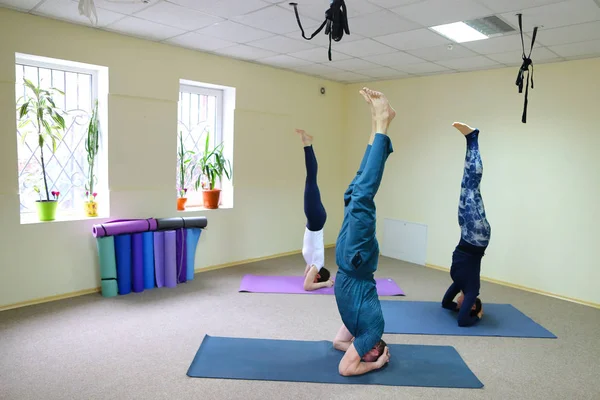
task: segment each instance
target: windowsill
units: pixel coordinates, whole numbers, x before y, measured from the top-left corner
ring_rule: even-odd
[[[177,210],[177,212],[184,212],[182,213],[188,212],[209,211],[214,211],[222,209],[233,209],[233,205],[232,202],[226,201],[225,201],[221,204],[218,205],[220,206],[216,209],[212,209],[206,208],[201,204],[196,203],[188,204],[185,205],[185,210]]]
[[[109,215],[104,215],[100,214],[95,217],[88,217],[84,215],[75,213],[67,213],[61,214],[57,212],[56,219],[52,221],[40,221],[37,213],[22,213],[20,216],[20,221],[21,225],[26,224],[49,223],[62,222],[76,221],[85,220],[91,220],[104,219],[109,218]]]

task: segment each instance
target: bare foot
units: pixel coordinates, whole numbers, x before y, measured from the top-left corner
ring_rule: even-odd
[[[309,135],[303,130],[299,129],[295,129],[295,132],[300,135],[304,146],[308,146],[312,145],[313,139],[313,137]]]
[[[369,143],[372,144],[376,133],[376,130],[375,113],[372,102],[369,96],[365,90],[369,90],[365,87],[364,88],[359,91],[359,92],[363,97],[368,104],[370,105],[372,125],[371,134]]]
[[[453,128],[454,127],[458,130],[464,135],[466,136],[473,132],[476,129],[474,129],[467,125],[463,123],[458,122],[454,122],[453,124]]]
[[[390,105],[388,100],[384,94],[380,92],[365,88],[364,89],[371,101],[374,113],[373,118],[374,119],[377,133],[387,134],[387,130],[389,125],[396,116],[396,112]]]
[[[359,92],[363,97],[368,104],[372,105],[372,102],[369,96],[366,91],[369,90],[365,87],[363,87]]]

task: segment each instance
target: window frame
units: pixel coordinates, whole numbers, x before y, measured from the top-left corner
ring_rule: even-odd
[[[223,105],[224,91],[221,89],[207,88],[209,87],[191,85],[181,83],[179,90],[179,94],[186,93],[216,97],[215,106],[216,110],[215,133],[215,143],[223,143]],[[178,119],[178,125],[180,122],[178,117]]]
[[[92,109],[94,100],[100,101],[100,70],[77,65],[81,63],[64,60],[48,61],[42,57],[15,53],[14,69],[20,66],[38,68],[38,78],[37,85],[39,85],[39,68],[48,69],[68,73],[86,74],[91,76],[91,84],[90,93],[92,100]],[[83,216],[83,209],[79,210],[75,207],[65,210],[61,210],[60,217],[57,215],[57,220],[90,219],[88,217]],[[36,218],[37,212],[34,208],[26,211],[19,210],[19,214],[21,219],[21,223],[38,222]],[[100,154],[97,158],[97,171],[104,171],[105,157]],[[104,144],[106,139],[103,139],[100,144],[100,153],[106,152],[106,148]],[[15,134],[18,134],[18,116],[16,119],[17,127]],[[21,200],[20,185],[19,186],[19,202],[21,205]],[[17,177],[20,181],[20,175],[21,171],[17,171]],[[101,188],[109,185],[100,183]],[[101,179],[108,179],[108,177],[102,176]],[[17,161],[19,156],[17,147]],[[103,106],[99,103],[99,109]],[[23,84],[16,82],[15,79],[15,84]],[[57,157],[53,153],[52,157]]]
[[[224,121],[225,89],[208,87],[198,82],[197,84],[180,82],[178,94],[180,99],[182,93],[186,93],[199,95],[212,96],[216,97],[215,104],[215,123],[214,144],[216,145],[224,142],[224,136],[223,129]],[[188,200],[185,211],[192,211],[203,208],[202,194],[202,190],[196,191],[195,190],[186,196]],[[230,189],[231,185],[226,184],[219,182],[222,192]],[[179,125],[181,122],[179,118],[179,104],[180,100],[178,100],[178,115],[177,124]],[[223,204],[224,201],[222,193],[220,204]]]

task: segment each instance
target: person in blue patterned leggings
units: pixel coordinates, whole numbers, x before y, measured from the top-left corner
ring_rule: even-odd
[[[483,317],[483,306],[479,297],[481,260],[488,246],[491,235],[491,228],[487,219],[483,201],[480,190],[483,168],[478,142],[479,130],[458,122],[452,125],[466,137],[466,153],[458,212],[458,219],[461,230],[461,238],[453,254],[450,274],[453,282],[447,290],[442,301],[442,307],[449,310],[458,311],[458,326],[465,327],[472,326]],[[455,303],[454,299],[460,292],[460,296]]]

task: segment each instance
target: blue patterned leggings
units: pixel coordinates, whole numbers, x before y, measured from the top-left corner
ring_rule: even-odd
[[[480,190],[480,183],[482,178],[483,166],[479,148],[478,139],[479,131],[478,129],[466,136],[467,142],[467,147],[465,161],[458,212],[458,219],[461,230],[461,238],[470,244],[481,247],[487,247],[491,236],[491,228],[489,223],[486,218],[485,209]]]

